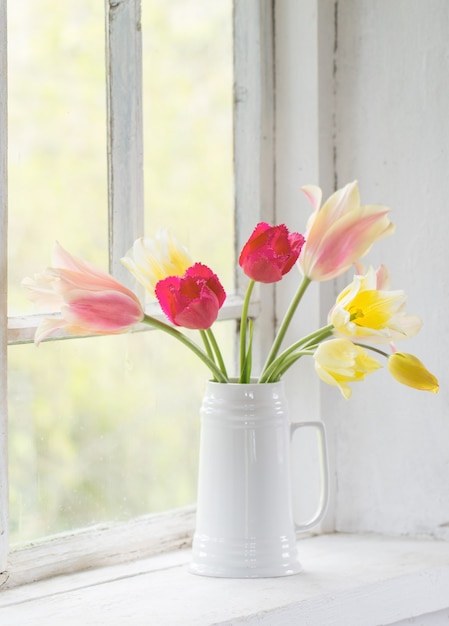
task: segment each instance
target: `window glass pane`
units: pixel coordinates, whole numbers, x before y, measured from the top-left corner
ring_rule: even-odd
[[[59,240],[62,245],[107,267],[107,196],[105,84],[104,55],[104,3],[98,0],[80,0],[76,2],[63,2],[52,0],[18,0],[8,3],[9,117],[9,313],[14,314],[30,310],[20,288],[21,278],[48,264],[50,250],[55,240]]]
[[[208,370],[197,357],[171,337],[154,331],[109,337],[99,337],[43,343],[37,350],[33,345],[10,346],[10,491],[11,543],[23,542],[54,533],[110,520],[125,520],[144,514],[192,504],[195,500],[196,489],[200,404]],[[228,362],[232,358],[234,321],[217,324],[216,334]],[[193,332],[192,338],[198,339],[198,333]]]
[[[204,383],[210,374],[201,362],[174,339],[153,331],[120,336],[48,342],[36,349],[32,344],[9,347],[10,475],[11,540],[14,545],[58,532],[105,521],[122,520],[195,502],[199,412]],[[10,314],[31,310],[20,287],[21,280],[48,265],[51,247],[55,238],[74,254],[107,269],[107,238],[103,2],[82,0],[75,5],[47,0],[22,0],[12,5],[10,41],[11,186],[10,253]],[[228,292],[233,290],[232,94],[231,1],[216,2],[143,0],[145,134],[146,233],[168,225],[188,247],[194,257],[215,269]],[[216,324],[215,332],[231,371],[233,361],[235,322]]]
[[[195,260],[210,266],[219,276],[227,290],[232,291],[234,266],[233,233],[232,120],[232,0],[142,0],[144,132],[144,152],[146,215],[146,232],[150,234],[167,225],[188,248]]]

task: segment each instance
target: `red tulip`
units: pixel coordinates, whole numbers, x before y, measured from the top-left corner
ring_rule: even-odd
[[[226,295],[224,290],[217,276],[207,266],[197,263],[187,269],[183,277],[175,276],[168,277],[156,283],[155,292],[162,309],[172,323],[190,329],[206,330],[211,327],[217,318],[219,309],[223,305]]]
[[[298,258],[305,240],[301,234],[296,232],[290,233],[285,225],[272,226],[261,221],[256,227],[240,254],[239,263],[246,275],[253,280],[264,283],[271,283],[279,281],[294,265]]]

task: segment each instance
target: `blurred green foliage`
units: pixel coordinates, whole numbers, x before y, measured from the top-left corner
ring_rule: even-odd
[[[20,543],[65,530],[109,520],[120,520],[189,504],[195,500],[200,401],[208,372],[202,363],[171,338],[150,332],[49,342],[36,349],[33,344],[9,347],[10,479],[11,543]],[[9,267],[10,315],[32,312],[20,286],[21,279],[48,265],[52,246],[57,238],[69,251],[107,269],[107,187],[104,41],[104,3],[98,0],[79,0],[75,4],[53,0],[20,0],[9,4]],[[160,227],[169,226],[197,260],[210,265],[218,273],[227,291],[232,292],[234,265],[232,158],[232,69],[231,0],[142,0],[142,10],[146,218],[146,234],[151,235]],[[234,322],[220,323],[216,332],[229,363],[233,355]]]

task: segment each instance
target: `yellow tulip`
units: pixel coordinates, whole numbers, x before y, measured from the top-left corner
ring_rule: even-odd
[[[366,274],[354,276],[353,282],[342,291],[337,298],[336,304],[329,314],[329,321],[334,327],[338,334],[353,338],[367,338],[371,341],[386,343],[415,336],[422,326],[422,322],[419,317],[406,314],[404,310],[406,303],[405,293],[401,290],[386,290],[385,286],[389,283],[388,271],[382,266],[376,271],[371,267]]]
[[[154,239],[142,237],[136,240],[133,247],[121,261],[124,265],[145,288],[151,295],[155,295],[155,287],[158,282],[170,276],[182,276],[193,263],[191,256],[188,252],[175,238],[168,230],[164,229],[159,231]]]
[[[380,368],[381,366],[376,359],[372,358],[362,347],[354,345],[351,341],[343,338],[326,341],[319,345],[314,354],[315,364],[315,369],[319,377],[328,384],[338,387],[345,398],[347,399],[351,396],[352,391],[348,383],[361,381],[370,373]]]
[[[388,370],[397,381],[403,384],[419,390],[429,391],[433,393],[438,393],[439,385],[437,378],[431,373],[430,373],[419,359],[413,355],[405,353],[396,352],[389,357],[388,362]]]

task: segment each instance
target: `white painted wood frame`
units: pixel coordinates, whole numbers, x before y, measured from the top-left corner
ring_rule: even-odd
[[[285,224],[292,230],[304,232],[311,208],[301,189],[302,185],[313,184],[320,185],[327,196],[334,188],[333,159],[333,110],[335,94],[333,71],[335,41],[334,0],[281,0],[275,3],[275,79],[276,103],[275,110],[276,222]],[[322,409],[322,398],[326,389],[316,374],[311,360],[303,359],[284,376],[292,421],[324,420],[327,434],[330,471],[330,500],[325,519],[320,526],[320,530],[332,532],[334,528],[335,464],[333,445],[335,437],[333,422]],[[311,433],[304,433],[296,439],[294,450],[294,506],[299,522],[312,517],[317,505],[316,496],[319,491],[315,436]],[[331,282],[311,284],[290,326],[287,338],[288,344],[324,324],[334,299],[333,286]],[[275,301],[275,319],[281,321],[297,287],[299,272],[293,271],[278,284]]]
[[[274,157],[275,131],[274,36],[274,2],[270,0],[235,0],[234,5],[234,175],[236,215],[236,251],[240,250],[259,221],[273,222],[275,215],[275,161]],[[261,314],[258,321],[254,344],[254,371],[261,367],[263,356],[268,354],[273,339],[275,290],[274,285],[255,285],[253,300],[259,303]],[[247,280],[236,265],[236,284],[238,293],[243,295]]]
[[[106,46],[108,171],[109,237],[109,270],[117,279],[126,284],[132,283],[129,273],[120,261],[135,240],[144,234],[143,136],[142,89],[141,0],[105,0],[106,24]]]
[[[449,617],[448,599],[449,577],[449,543],[371,535],[347,535],[338,533],[312,537],[298,542],[298,550],[304,571],[294,576],[254,579],[217,579],[193,575],[189,572],[190,550],[181,550],[127,563],[55,578],[3,591],[0,595],[0,623],[9,626],[58,626],[62,624],[90,626],[126,626],[150,624],[156,626],[297,626],[447,626]]]
[[[6,0],[0,0],[0,321],[0,459],[0,577],[2,571],[6,569],[6,565],[8,538],[8,473],[7,440],[7,50],[6,27]]]

